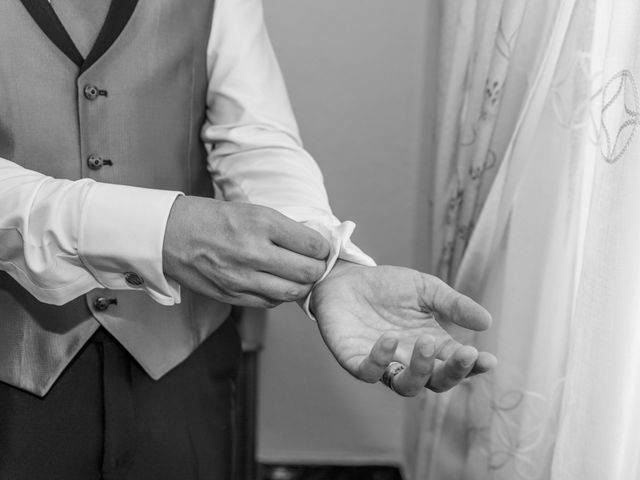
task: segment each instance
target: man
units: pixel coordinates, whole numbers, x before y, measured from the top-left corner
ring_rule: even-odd
[[[57,478],[154,479],[229,478],[232,384],[239,351],[238,336],[226,320],[230,304],[269,307],[285,301],[301,301],[309,315],[316,318],[324,340],[342,366],[359,379],[373,383],[381,379],[400,395],[416,395],[424,386],[444,392],[469,375],[489,371],[496,359],[454,341],[442,327],[454,323],[477,331],[489,327],[488,312],[434,278],[408,269],[378,266],[349,241],[354,225],[340,222],[331,214],[318,168],[300,144],[281,76],[264,27],[260,0],[52,0],[6,0],[0,6],[0,246],[0,478],[21,479]],[[219,191],[214,201],[211,179]]]

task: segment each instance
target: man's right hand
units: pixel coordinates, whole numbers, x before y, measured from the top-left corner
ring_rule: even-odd
[[[325,262],[330,250],[328,241],[314,230],[292,220],[270,208],[248,204],[219,201],[207,198],[187,196],[177,198],[170,212],[164,239],[163,252],[163,269],[165,274],[190,290],[229,304],[269,308],[283,302],[294,301],[305,297],[309,292],[313,283],[321,277],[325,270]]]

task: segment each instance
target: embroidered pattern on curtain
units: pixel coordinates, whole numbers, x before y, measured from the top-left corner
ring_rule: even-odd
[[[515,97],[509,99],[511,108],[507,111],[501,110],[504,90],[527,1],[523,0],[493,0],[486,2],[449,2],[443,4],[444,14],[459,29],[452,39],[443,39],[452,42],[451,51],[443,51],[441,85],[444,89],[440,97],[441,128],[437,135],[436,165],[444,168],[434,176],[434,189],[444,185],[446,190],[434,198],[434,219],[444,218],[444,228],[439,228],[442,238],[434,244],[441,250],[434,252],[438,259],[435,270],[440,277],[452,281],[465,250],[505,149],[508,138],[501,136],[499,126],[514,122],[519,109],[512,104],[518,101]]]
[[[443,15],[436,157],[433,162],[430,220],[433,268],[441,275],[484,304],[494,314],[495,326],[476,340],[480,348],[495,352],[501,362],[493,375],[474,380],[446,395],[426,394],[421,400],[422,422],[417,442],[414,478],[429,480],[469,479],[614,480],[640,479],[640,413],[630,405],[640,402],[640,228],[636,219],[640,208],[640,146],[637,140],[640,104],[636,79],[640,73],[640,5],[630,0],[502,1],[476,2],[444,0],[440,3]]]

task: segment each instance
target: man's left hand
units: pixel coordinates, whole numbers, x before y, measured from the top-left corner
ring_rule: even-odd
[[[379,381],[387,369],[392,370],[388,384],[397,393],[404,396],[415,396],[425,387],[437,392],[449,390],[469,376],[487,372],[496,365],[497,359],[489,353],[477,351],[474,347],[460,344],[445,329],[454,324],[469,330],[479,331],[487,329],[491,323],[491,316],[483,307],[453,289],[438,278],[406,268],[386,266],[370,267],[339,261],[329,275],[316,286],[311,297],[311,310],[316,317],[323,339],[339,363],[356,378],[371,383]],[[398,362],[406,367],[399,366],[391,362]]]

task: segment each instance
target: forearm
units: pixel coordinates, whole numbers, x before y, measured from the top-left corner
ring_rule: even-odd
[[[208,161],[213,180],[225,200],[246,202],[269,207],[320,232],[331,243],[332,249],[329,264],[333,263],[338,256],[358,263],[373,264],[372,260],[353,245],[349,239],[354,227],[352,222],[343,223],[332,214],[319,167],[302,145],[281,72],[264,24],[261,0],[221,0],[216,3],[213,28],[208,48],[208,59],[210,76],[207,100],[207,116],[202,135],[204,142],[212,146]]]
[[[75,181],[55,179],[27,169],[5,159],[0,159],[0,269],[8,273],[27,290],[42,302],[61,305],[95,288],[130,289],[134,288],[146,290],[153,298],[162,303],[171,304],[180,298],[177,286],[169,285],[162,274],[161,251],[163,234],[169,210],[177,193],[142,189],[99,183],[86,179]],[[137,272],[146,282],[141,286],[128,285],[125,274],[129,272]]]

